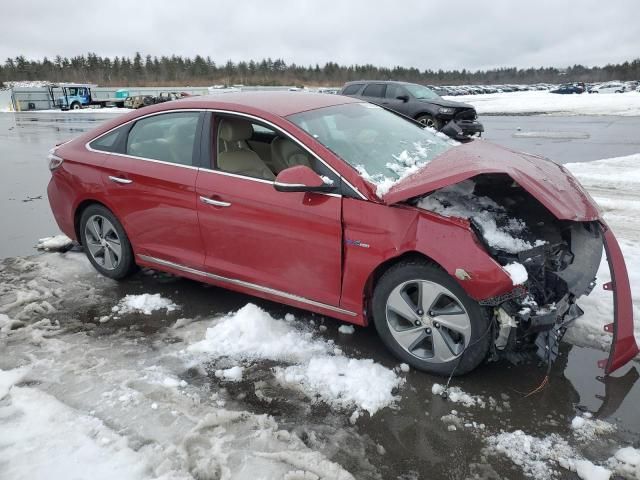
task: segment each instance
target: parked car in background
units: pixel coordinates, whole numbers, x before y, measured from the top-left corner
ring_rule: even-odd
[[[610,83],[605,83],[592,87],[589,93],[623,93],[626,91],[626,87],[624,84],[617,82],[608,82]]]
[[[365,100],[377,104],[411,118],[438,131],[448,127],[447,134],[458,139],[466,138],[475,134],[481,134],[484,130],[483,125],[478,121],[475,108],[471,105],[444,99],[432,90],[422,85],[404,82],[386,81],[357,81],[345,83],[340,94]]]
[[[565,329],[584,314],[575,301],[591,292],[604,247],[613,281],[605,285],[613,294],[612,347],[604,372],[612,373],[638,354],[634,333],[631,291],[620,247],[593,200],[566,169],[551,161],[477,140],[456,144],[420,124],[370,103],[340,95],[290,92],[255,92],[191,98],[148,107],[116,118],[50,151],[48,196],[54,216],[63,233],[82,244],[95,270],[112,279],[124,279],[140,265],[224,287],[365,326],[372,322],[384,343],[395,356],[416,368],[442,375],[464,374],[490,358],[513,358],[537,351],[545,362],[552,362]]]
[[[550,90],[550,93],[559,94],[580,94],[585,92],[585,87],[580,85],[574,84],[564,84],[555,89]]]

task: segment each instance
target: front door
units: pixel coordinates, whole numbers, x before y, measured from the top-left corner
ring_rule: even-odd
[[[261,157],[271,150],[271,144],[279,139],[281,147],[283,135],[267,126],[237,117],[218,117],[212,124],[214,159],[211,169],[203,169],[198,176],[196,190],[199,220],[206,254],[205,267],[212,273],[330,305],[338,305],[341,287],[341,214],[342,198],[338,195],[280,192],[275,190],[273,184],[277,171],[267,165],[289,164],[298,161],[314,165],[318,160],[301,147],[295,152],[296,143],[289,139],[283,140],[293,143],[270,153],[279,157],[285,150],[287,157],[277,162]]]

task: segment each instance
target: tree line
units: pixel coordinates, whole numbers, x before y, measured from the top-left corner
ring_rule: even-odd
[[[347,81],[363,79],[396,80],[435,85],[486,84],[531,84],[535,83],[596,82],[615,80],[640,80],[640,58],[622,63],[591,67],[576,65],[563,69],[551,67],[527,68],[500,68],[485,70],[436,70],[397,66],[393,68],[379,67],[371,64],[357,65],[340,65],[334,62],[328,62],[323,65],[300,65],[270,58],[254,61],[227,62],[218,64],[209,57],[197,55],[193,58],[180,56],[144,56],[138,52],[132,57],[103,57],[93,53],[71,57],[44,58],[35,60],[19,56],[7,59],[0,67],[0,82],[44,80],[52,82],[93,83],[104,86],[154,86],[167,85],[198,86],[218,84],[339,86]]]

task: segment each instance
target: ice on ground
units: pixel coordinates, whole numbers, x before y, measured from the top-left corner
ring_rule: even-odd
[[[455,217],[473,220],[480,228],[484,238],[491,247],[510,253],[516,253],[530,249],[536,246],[544,244],[543,240],[538,240],[532,244],[521,237],[527,232],[527,227],[522,220],[515,218],[510,218],[503,207],[487,197],[474,195],[475,181],[467,180],[441,189],[419,200],[417,204],[418,208],[434,212],[447,217]]]
[[[546,91],[524,91],[516,92],[448,97],[443,97],[454,101],[469,103],[475,107],[478,114],[530,114],[534,113],[545,114],[600,115],[640,116],[640,92],[628,92],[620,94],[577,94],[573,95],[553,94]]]
[[[29,367],[23,367],[10,370],[0,370],[0,400],[2,400],[9,392],[14,385],[22,380],[29,371]]]
[[[180,308],[169,299],[163,297],[159,294],[147,294],[131,295],[126,295],[117,305],[112,308],[112,312],[120,314],[134,313],[138,312],[146,315],[150,315],[155,311],[165,309],[168,313],[177,309]]]
[[[319,398],[337,408],[357,407],[372,414],[395,401],[397,397],[391,392],[403,382],[393,371],[368,359],[351,359],[341,356],[341,350],[335,347],[333,342],[313,337],[313,332],[296,324],[291,317],[291,321],[276,319],[255,304],[247,304],[239,310],[213,322],[213,326],[207,329],[205,340],[189,345],[187,351],[191,353],[202,353],[215,357],[227,357],[243,360],[270,360],[295,363],[291,366],[274,368],[274,374],[280,383],[302,391],[312,398]]]
[[[403,382],[392,370],[386,368],[370,359],[351,359],[340,356],[316,356],[304,364],[291,366],[285,368],[279,367],[275,369],[276,378],[281,382],[290,386],[301,389],[311,397],[319,397],[327,403],[338,408],[345,408],[356,407],[368,411],[371,416],[382,408],[391,404],[398,398],[391,393]]]
[[[588,441],[592,440],[597,436],[609,434],[615,432],[616,428],[613,424],[597,419],[593,419],[583,416],[575,416],[571,422],[571,427],[575,436],[583,441]]]
[[[353,325],[340,325],[340,327],[338,329],[339,333],[351,335],[351,334],[355,333],[355,329]]]
[[[514,286],[524,284],[528,279],[528,274],[524,266],[519,263],[515,262],[507,265],[502,268],[508,273],[511,278],[512,282]]]
[[[243,376],[243,371],[244,371],[243,367],[235,366],[228,369],[219,369],[215,371],[215,376],[221,379],[228,381],[237,382],[242,380]]]
[[[65,235],[57,235],[55,236],[47,237],[39,239],[36,245],[36,248],[48,251],[62,251],[66,250],[73,245],[73,241]]]
[[[298,328],[288,322],[276,319],[255,304],[249,303],[236,312],[232,312],[218,320],[214,320],[211,327],[206,330],[206,339],[188,346],[188,351],[196,353],[206,353],[216,357],[228,357],[251,360],[266,359],[278,361],[299,362],[305,361],[316,355],[323,355],[328,353],[332,350],[332,346],[325,342],[314,339],[311,331]]]
[[[471,395],[465,392],[459,387],[455,386],[451,386],[447,389],[445,385],[434,383],[432,386],[432,394],[440,396],[446,391],[447,399],[455,403],[460,403],[467,407],[477,406],[483,408],[487,405],[482,397]]]

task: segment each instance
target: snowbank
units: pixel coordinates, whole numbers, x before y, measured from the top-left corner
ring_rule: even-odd
[[[543,114],[547,113],[558,114],[585,115],[607,115],[636,116],[640,115],[640,92],[628,92],[621,94],[553,94],[546,91],[526,91],[505,93],[443,97],[452,101],[469,103],[475,107],[478,114]]]

